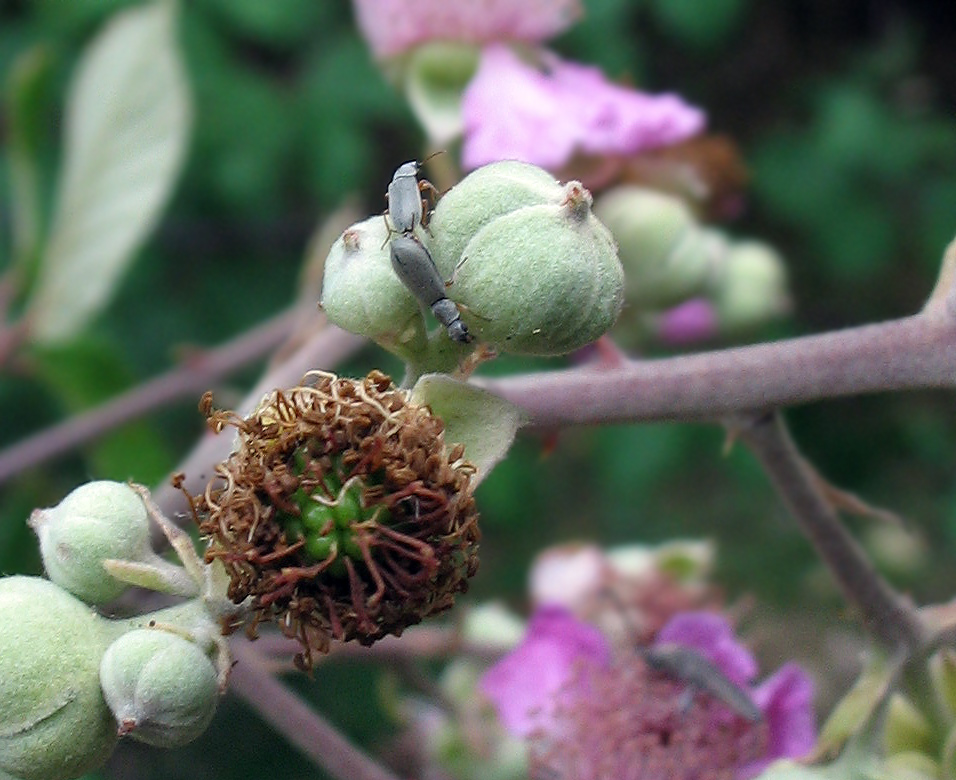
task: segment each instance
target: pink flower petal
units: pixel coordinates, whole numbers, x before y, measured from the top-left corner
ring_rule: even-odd
[[[539,606],[551,605],[562,606],[572,609],[589,597],[600,587],[607,568],[606,556],[596,545],[572,545],[549,548],[535,558],[529,577],[529,589],[532,602]]]
[[[764,713],[769,725],[770,733],[767,760],[781,758],[799,758],[805,755],[813,748],[816,738],[815,718],[812,706],[813,692],[813,682],[796,662],[790,662],[785,664],[753,691],[754,701]]]
[[[737,641],[730,625],[725,618],[715,613],[699,611],[678,613],[660,631],[655,639],[654,645],[673,643],[691,647],[716,665],[728,679],[741,687],[745,687],[757,674],[757,663],[751,652]]]
[[[570,681],[575,664],[582,662],[591,662],[603,665],[609,661],[610,646],[596,628],[575,618],[570,612],[560,607],[544,607],[536,611],[529,624],[528,631],[522,643],[487,671],[479,683],[479,689],[495,705],[501,722],[509,732],[522,738],[538,728],[545,728],[549,725],[558,696],[564,686]]]
[[[358,25],[376,57],[382,58],[397,54],[415,45],[432,40],[449,40],[483,44],[498,41],[521,41],[538,42],[551,37],[568,28],[582,13],[581,0],[354,0]]]
[[[599,69],[563,61],[548,51],[539,53],[543,70],[524,63],[507,46],[495,45],[485,48],[479,68],[463,95],[462,108],[465,130],[462,156],[465,169],[472,169],[497,160],[516,159],[554,169],[563,166],[577,150],[592,155],[632,155],[645,149],[677,143],[701,131],[705,122],[704,114],[673,95],[652,96],[608,82]]]
[[[712,338],[718,333],[718,324],[716,310],[711,302],[702,298],[693,298],[661,313],[657,321],[657,330],[659,338],[666,343],[677,345],[690,344]]]

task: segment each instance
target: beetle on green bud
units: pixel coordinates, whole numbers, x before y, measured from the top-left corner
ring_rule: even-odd
[[[117,741],[116,723],[101,693],[99,678],[100,658],[115,635],[115,626],[57,585],[38,577],[13,576],[0,579],[0,772],[25,780],[67,780],[103,765]]]
[[[384,246],[391,241],[384,219],[374,217],[347,230],[329,253],[321,303],[332,322],[348,330],[365,335],[411,361],[438,371],[442,358],[422,362],[424,352],[447,353],[447,338],[464,345],[473,340],[501,352],[531,355],[564,355],[601,337],[615,321],[623,303],[623,273],[612,236],[591,212],[591,195],[578,181],[562,186],[543,169],[513,160],[484,166],[469,175],[439,200],[419,246],[408,236],[393,239],[390,253]],[[416,316],[415,297],[424,302],[449,330],[443,339],[424,341],[423,318]],[[432,259],[437,272],[424,277]]]
[[[150,546],[148,517],[142,500],[126,483],[108,481],[93,481],[78,487],[53,508],[33,510],[29,523],[38,536],[42,558],[49,579],[88,603],[94,604],[103,603],[119,596],[128,585],[110,576],[103,567],[103,561],[113,559],[136,561],[151,561],[156,558]]]
[[[389,226],[380,214],[356,224],[345,231],[332,247],[326,261],[321,304],[330,321],[344,329],[367,337],[398,354],[420,352],[425,346],[424,322],[418,302],[393,271],[389,248]]]
[[[111,644],[103,656],[99,667],[100,681],[105,698],[119,725],[119,733],[157,747],[177,747],[188,743],[200,735],[209,724],[215,712],[218,699],[217,672],[209,658],[196,644],[167,630],[146,628],[130,631]]]

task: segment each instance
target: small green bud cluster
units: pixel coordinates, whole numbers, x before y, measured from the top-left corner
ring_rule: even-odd
[[[332,459],[333,468],[323,476],[322,484],[309,493],[300,487],[292,496],[297,512],[279,510],[277,520],[284,528],[290,542],[303,541],[303,551],[308,558],[317,562],[334,558],[327,571],[334,576],[344,577],[347,573],[343,555],[359,563],[364,556],[352,530],[354,525],[371,521],[388,525],[390,514],[385,504],[374,504],[368,507],[362,506],[362,496],[366,482],[375,483],[374,478],[352,478],[343,483],[340,473],[342,469],[341,456]],[[297,470],[301,476],[305,452],[296,453]]]
[[[537,166],[511,161],[486,165],[470,174],[440,199],[426,228],[416,224],[413,235],[427,250],[475,342],[505,353],[559,356],[596,340],[613,325],[623,302],[623,274],[612,235],[591,212],[591,195],[578,181],[563,185]],[[345,329],[365,335],[410,361],[429,349],[448,349],[445,344],[425,339],[424,321],[414,295],[404,288],[392,269],[387,245],[393,236],[384,218],[372,218],[347,229],[328,255],[321,303],[331,321]]]
[[[55,507],[36,510],[29,519],[37,534],[49,579],[14,576],[0,579],[0,775],[29,780],[66,780],[101,766],[123,734],[156,746],[175,747],[198,737],[212,718],[229,666],[221,634],[220,619],[238,613],[210,568],[201,562],[188,536],[161,515],[142,487],[103,481],[80,486]],[[90,607],[118,597],[131,584],[194,598],[176,607],[125,620],[103,618]],[[149,546],[149,518],[157,521],[185,565],[179,566],[157,556]],[[211,659],[212,650],[218,649],[217,666]]]
[[[602,195],[595,207],[595,213],[610,229],[617,241],[625,271],[625,298],[629,304],[630,321],[621,324],[630,329],[640,329],[640,320],[650,312],[659,312],[693,298],[705,298],[713,307],[720,332],[732,333],[760,324],[787,311],[789,307],[786,269],[778,253],[768,245],[755,241],[735,241],[716,229],[702,225],[686,203],[678,197],[632,185],[618,187]]]

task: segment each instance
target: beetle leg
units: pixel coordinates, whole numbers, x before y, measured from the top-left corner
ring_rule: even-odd
[[[393,228],[389,222],[388,215],[388,210],[386,209],[382,214],[383,218],[386,228],[386,237],[381,246],[380,249],[383,249],[387,245],[393,234],[397,232]],[[388,197],[386,194],[386,200]]]
[[[432,235],[428,225],[435,206],[440,196],[439,190],[428,180],[423,179],[418,181],[418,185],[419,191],[422,195],[422,204],[423,208],[421,222],[422,226]]]
[[[451,287],[455,282],[456,277],[459,270],[467,260],[469,258],[466,256],[459,260],[454,269],[452,275],[450,279],[444,282],[446,288]]]

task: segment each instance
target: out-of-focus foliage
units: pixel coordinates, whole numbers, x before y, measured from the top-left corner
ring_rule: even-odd
[[[188,89],[175,42],[175,4],[155,3],[117,15],[89,47],[78,64],[71,85],[63,123],[64,151],[56,191],[56,204],[49,236],[39,257],[36,285],[30,292],[27,315],[31,322],[31,337],[41,344],[62,343],[84,327],[108,300],[117,281],[152,226],[176,178],[188,136],[190,107]],[[13,189],[14,200],[28,202],[30,194]]]
[[[711,129],[735,137],[753,169],[749,209],[731,230],[775,243],[790,263],[796,309],[790,323],[755,338],[811,333],[915,312],[929,292],[944,246],[956,232],[956,70],[950,48],[956,24],[945,3],[773,2],[670,3],[663,0],[585,0],[586,19],[551,44],[564,56],[601,66],[607,74],[659,91],[674,90],[709,112]],[[321,0],[192,0],[181,5],[178,33],[195,110],[186,164],[159,226],[123,277],[111,302],[76,340],[54,352],[26,352],[0,376],[0,446],[4,446],[167,369],[192,345],[214,345],[291,303],[307,239],[325,215],[351,196],[371,214],[383,209],[385,187],[398,163],[423,156],[422,139],[403,100],[379,72],[354,27],[349,3]],[[609,543],[711,535],[718,541],[720,575],[733,593],[752,593],[793,610],[839,601],[752,459],[739,448],[722,458],[722,432],[714,426],[616,426],[523,438],[478,491],[483,527],[483,563],[471,593],[521,600],[528,561],[546,543],[583,537]],[[956,584],[951,560],[956,550],[956,431],[950,394],[928,393],[833,401],[788,413],[798,442],[833,481],[905,516],[926,544],[918,565],[893,576],[921,600],[950,596]],[[0,13],[0,76],[8,92],[0,114],[0,272],[10,267],[12,234],[25,204],[12,202],[13,185],[35,193],[38,227],[49,226],[59,166],[66,90],[82,51],[116,10],[135,4],[118,0],[45,0],[4,4]],[[0,488],[0,570],[37,572],[38,558],[24,522],[31,508],[51,505],[89,477],[157,481],[203,431],[193,403],[136,423]],[[227,704],[205,737],[178,752],[123,745],[109,776],[250,778],[282,764],[286,778],[319,776],[238,706]],[[373,745],[387,730],[368,667],[327,666],[300,683],[306,696],[357,739]],[[352,373],[395,366],[371,349],[349,364]],[[562,366],[562,362],[508,360],[487,367],[488,372]],[[254,378],[249,372],[216,393],[240,391]],[[853,524],[865,539],[870,535],[866,519]],[[10,95],[19,78],[25,91]]]

